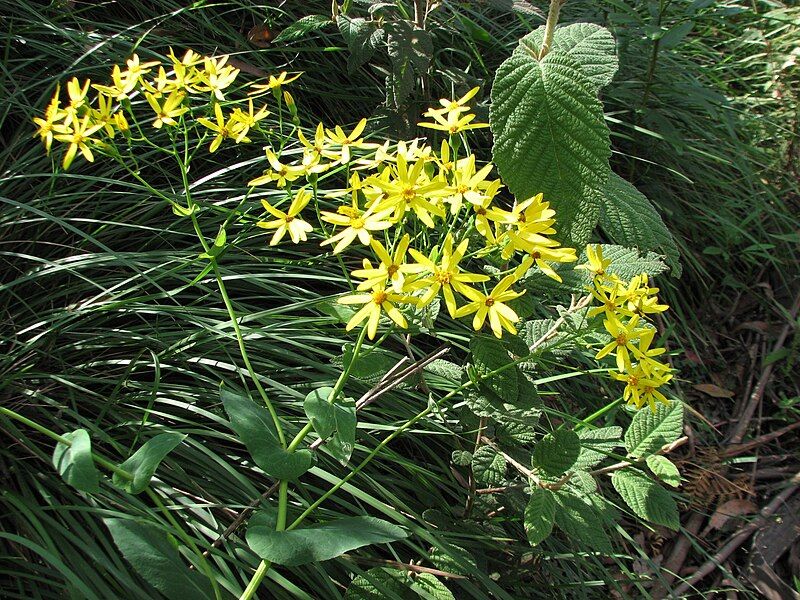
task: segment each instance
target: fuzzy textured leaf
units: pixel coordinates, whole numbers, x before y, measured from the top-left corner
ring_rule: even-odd
[[[540,487],[535,487],[532,493],[524,513],[524,525],[530,545],[534,546],[538,544],[550,535],[554,526],[556,509],[556,501],[551,491]]]
[[[554,51],[566,54],[576,61],[587,78],[595,87],[596,91],[609,84],[613,78],[618,68],[618,61],[615,41],[609,30],[598,25],[590,23],[576,23],[556,27],[550,51]],[[535,54],[539,54],[544,37],[545,26],[541,26],[520,40],[520,44],[526,46]]]
[[[604,459],[616,448],[622,445],[622,428],[617,426],[611,426],[594,429],[583,429],[578,432],[578,437],[580,438],[581,448],[580,453],[575,463],[574,467],[579,470],[588,469],[594,467]]]
[[[418,593],[419,597],[428,600],[455,600],[453,593],[449,590],[445,584],[432,574],[428,573],[421,573],[413,580],[412,589]]]
[[[130,493],[137,494],[143,491],[147,487],[157,468],[164,458],[188,436],[173,432],[158,434],[148,441],[130,457],[120,465],[120,468],[132,474],[133,480],[124,479],[115,473],[112,480],[114,484],[124,489]]]
[[[225,409],[231,421],[230,426],[247,448],[254,462],[267,474],[280,479],[296,479],[311,467],[313,459],[310,451],[302,449],[289,454],[280,444],[272,418],[266,408],[257,404],[249,398],[222,389],[220,395]]]
[[[91,440],[87,431],[82,428],[62,436],[71,442],[71,447],[59,442],[54,451],[52,459],[54,465],[66,483],[81,491],[89,493],[96,493],[100,491],[99,482],[99,473],[94,463],[91,451]]]
[[[482,446],[474,453],[472,464],[474,476],[477,480],[486,484],[491,487],[499,486],[505,481],[506,461],[504,457],[489,446]]]
[[[683,422],[683,404],[677,401],[673,401],[668,405],[658,404],[655,411],[644,409],[637,412],[625,435],[625,447],[630,454],[635,457],[643,457],[656,452],[663,446],[674,441],[681,435]]]
[[[108,518],[103,520],[108,528],[116,545],[124,557],[146,581],[170,599],[189,598],[201,600],[214,597],[209,580],[196,570],[190,570],[181,558],[178,551],[170,542],[166,534],[154,525],[131,519],[117,518]]]
[[[525,45],[521,44],[499,68],[491,93],[490,125],[494,136],[493,158],[501,176],[511,192],[519,199],[525,199],[541,192],[556,212],[558,239],[566,243],[580,245],[586,242],[598,219],[601,191],[609,175],[610,135],[594,85],[586,76],[574,58],[556,50],[549,52],[540,62]]]
[[[682,271],[679,251],[674,238],[664,223],[661,217],[649,199],[628,182],[615,173],[611,173],[603,192],[600,216],[601,227],[616,243],[628,247],[634,247],[644,251],[650,250],[664,255],[674,277],[680,277]]]
[[[368,570],[363,574],[356,576],[350,584],[344,596],[346,600],[415,600],[418,596],[409,588],[410,580],[406,574],[397,570],[380,567],[376,567]]]
[[[258,556],[275,564],[294,566],[329,560],[349,551],[368,545],[393,542],[407,537],[407,533],[401,528],[386,521],[369,516],[347,517],[316,526],[288,531],[275,531],[271,526],[270,516],[258,513],[251,519],[246,534],[247,543]]]
[[[644,475],[632,469],[623,469],[612,474],[612,484],[623,499],[636,515],[655,524],[664,526],[674,530],[678,529],[680,525],[678,510],[676,502],[666,490]]]
[[[533,465],[550,475],[557,476],[563,474],[573,466],[579,455],[581,445],[579,437],[574,431],[566,429],[560,429],[546,435],[535,447],[532,459]]]
[[[281,31],[274,39],[273,43],[289,42],[298,40],[312,32],[323,28],[332,23],[331,18],[321,15],[308,15],[298,20]]]
[[[555,520],[557,526],[568,536],[581,544],[600,552],[609,552],[613,549],[603,526],[602,508],[593,499],[586,497],[580,497],[566,491],[562,490],[554,494],[558,505]]]
[[[474,364],[477,370],[481,375],[485,375],[512,362],[507,350],[501,341],[493,337],[481,335],[475,335],[470,342],[470,348]],[[511,367],[484,380],[485,384],[496,394],[508,402],[515,402],[519,392],[518,378],[516,367]]]
[[[656,475],[663,482],[673,487],[678,487],[681,480],[680,473],[676,465],[666,457],[661,455],[651,455],[646,458],[646,463],[652,473]]]

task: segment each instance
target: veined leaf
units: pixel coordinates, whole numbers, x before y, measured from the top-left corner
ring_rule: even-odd
[[[173,432],[169,432],[157,435],[148,441],[130,457],[120,465],[120,468],[132,474],[134,480],[126,480],[115,473],[112,480],[114,484],[124,489],[130,493],[137,494],[143,491],[147,487],[157,468],[164,458],[188,436]]]
[[[560,429],[546,435],[535,447],[532,459],[533,465],[549,475],[556,476],[563,474],[573,466],[579,455],[581,446],[579,437],[574,431],[567,429]]]
[[[592,468],[602,461],[610,453],[616,448],[622,445],[622,428],[617,426],[611,426],[594,429],[583,429],[578,432],[578,436],[580,439],[581,448],[580,453],[575,463],[575,468],[580,470]]]
[[[453,593],[449,590],[445,584],[432,574],[428,573],[420,573],[412,582],[411,589],[417,592],[420,598],[427,600],[455,600]]]
[[[482,335],[474,335],[470,342],[470,348],[474,364],[477,370],[481,375],[485,375],[502,367],[509,365],[512,361],[503,343],[495,338]],[[519,393],[519,383],[516,367],[510,367],[501,372],[486,378],[484,382],[494,393],[504,400],[512,403],[516,401]]]
[[[343,398],[337,398],[332,404],[328,399],[334,388],[323,387],[309,393],[304,402],[304,410],[314,429],[321,438],[328,439],[326,449],[339,461],[344,465],[348,462],[354,448],[356,428],[356,412],[354,400]]]
[[[109,518],[104,521],[123,556],[146,581],[170,599],[185,598],[209,599],[214,597],[209,580],[196,570],[190,570],[181,558],[176,548],[171,544],[167,535],[154,525],[131,519],[117,518]]]
[[[99,482],[99,473],[94,463],[91,451],[91,440],[87,431],[83,429],[79,429],[73,432],[64,434],[63,437],[71,442],[70,446],[58,442],[54,451],[52,460],[55,467],[61,475],[65,482],[81,491],[89,493],[96,493],[100,491]]]
[[[614,487],[626,503],[638,517],[654,523],[675,530],[679,529],[680,523],[677,505],[669,492],[641,473],[632,469],[623,469],[612,474],[612,483]]]
[[[678,401],[673,401],[668,405],[658,404],[655,411],[647,409],[641,410],[636,413],[625,435],[625,445],[628,452],[635,457],[639,458],[652,454],[665,445],[674,441],[681,435],[683,422],[683,404]]]
[[[403,572],[382,567],[375,567],[354,578],[350,584],[344,596],[346,600],[416,600],[417,596],[410,588],[410,578]]]
[[[564,242],[579,245],[587,240],[598,219],[601,191],[609,175],[610,135],[595,88],[574,58],[556,48],[539,61],[528,43],[528,35],[509,58],[499,67],[491,94],[490,124],[494,137],[493,157],[500,174],[512,193],[521,201],[541,192],[556,212],[557,237]]]
[[[646,464],[655,475],[663,482],[673,487],[679,487],[681,479],[680,473],[676,465],[666,457],[661,455],[651,455],[646,458]]]
[[[505,458],[490,446],[482,446],[474,453],[472,462],[474,477],[479,481],[493,487],[501,485],[505,480],[506,462]]]
[[[298,20],[281,31],[274,39],[272,43],[290,42],[300,39],[312,32],[320,29],[332,23],[331,18],[321,15],[308,15]]]
[[[332,559],[346,552],[368,545],[393,542],[407,537],[407,533],[401,528],[386,521],[372,517],[364,516],[343,518],[320,525],[288,531],[275,531],[271,526],[269,517],[263,518],[261,514],[256,514],[250,521],[246,535],[247,543],[258,556],[275,564],[295,566]]]
[[[627,247],[634,247],[644,251],[655,251],[665,255],[674,276],[679,277],[681,273],[680,255],[673,236],[666,227],[661,217],[648,198],[628,182],[615,173],[611,173],[603,192],[600,219],[601,228],[617,243]]]
[[[563,489],[554,494],[558,506],[555,512],[555,524],[569,537],[595,550],[602,552],[609,552],[613,549],[603,526],[603,507],[597,505],[597,501],[589,497],[580,497]]]
[[[524,514],[524,525],[530,545],[535,546],[545,539],[551,534],[555,521],[556,503],[552,491],[539,487],[535,487],[532,493]]]
[[[595,92],[610,83],[618,68],[618,61],[615,40],[609,31],[603,27],[590,23],[576,23],[567,25],[558,26],[555,30],[550,50],[562,53],[574,59],[586,77],[595,87]],[[539,54],[544,37],[545,26],[538,28],[523,38],[520,43],[524,43],[534,53]]]
[[[312,453],[307,450],[300,450],[290,453],[281,446],[271,416],[266,408],[257,404],[249,398],[239,395],[222,388],[220,395],[225,409],[231,421],[230,426],[247,448],[256,464],[267,474],[280,479],[292,480],[298,478],[310,468],[313,462]]]

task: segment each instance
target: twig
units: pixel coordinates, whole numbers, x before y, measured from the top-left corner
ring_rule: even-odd
[[[598,469],[590,471],[589,474],[594,475],[604,474],[620,470],[622,469],[642,462],[641,458],[640,460],[630,461],[623,461]],[[688,436],[683,436],[674,441],[661,447],[655,454],[666,454],[678,448],[688,442]]]
[[[783,503],[800,487],[800,471],[789,480],[789,486],[776,496],[760,513],[758,517],[743,527],[707,561],[701,565],[689,579],[685,581],[672,592],[672,596],[680,597],[690,590],[693,586],[714,570],[720,565],[753,534],[764,525],[767,519],[778,510]]]
[[[371,558],[346,554],[340,557],[354,562],[358,562],[371,565],[378,565],[405,571],[420,573],[426,573],[441,577],[453,579],[466,579],[466,576],[440,570],[392,560]]]
[[[749,398],[748,402],[738,421],[733,433],[729,440],[731,444],[737,444],[741,443],[746,433],[753,415],[761,401],[766,387],[776,363],[773,362],[763,368],[761,375]],[[782,330],[773,348],[772,353],[779,351],[783,346],[789,334],[790,330],[794,328],[797,317],[800,310],[800,294],[798,294],[789,313],[790,318]]]
[[[748,442],[727,447],[724,451],[720,453],[720,458],[729,458],[755,448],[778,438],[785,434],[794,430],[800,427],[800,420],[777,430],[764,434]]]

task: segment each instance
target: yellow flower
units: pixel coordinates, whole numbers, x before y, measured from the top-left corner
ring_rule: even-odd
[[[438,100],[443,108],[430,108],[422,115],[426,117],[435,117],[437,114],[442,115],[445,113],[457,113],[469,111],[469,107],[465,104],[474,97],[479,90],[479,87],[474,87],[463,96],[457,100],[442,99]]]
[[[60,99],[59,101],[60,86],[57,86],[56,90],[50,102],[45,110],[44,118],[38,117],[34,117],[33,122],[39,127],[34,135],[38,135],[44,144],[47,152],[49,155],[57,123],[65,118],[66,113],[59,108]]]
[[[341,164],[350,162],[350,148],[374,148],[375,144],[369,144],[359,137],[363,132],[367,122],[366,118],[362,118],[349,135],[345,133],[341,127],[337,125],[333,130],[327,129],[326,134],[331,143],[341,147]]]
[[[282,86],[292,82],[299,78],[302,74],[302,72],[296,74],[296,75],[289,77],[287,72],[283,71],[276,77],[270,74],[268,83],[264,84],[251,84],[250,86],[252,90],[249,94],[260,94],[272,90],[279,90]]]
[[[348,246],[357,238],[364,245],[370,245],[372,238],[371,232],[387,229],[393,225],[387,218],[392,211],[374,211],[370,208],[362,212],[357,205],[356,192],[354,192],[352,206],[342,207],[335,213],[328,211],[322,211],[322,220],[337,226],[345,227],[345,229],[321,243],[322,246],[336,243],[333,253],[338,254]]]
[[[381,177],[370,177],[364,182],[378,188],[385,194],[379,205],[378,210],[388,209],[392,213],[395,221],[401,220],[407,211],[412,210],[423,223],[431,228],[436,227],[430,214],[444,218],[445,213],[443,208],[433,203],[430,199],[436,199],[442,195],[446,183],[438,179],[431,180],[424,169],[425,161],[421,159],[416,161],[410,169],[403,155],[398,155],[396,169],[387,166],[384,170]]]
[[[114,65],[112,72],[112,85],[107,85],[93,84],[94,89],[118,102],[128,97],[128,95],[135,87],[137,83],[137,79],[130,79],[127,75],[127,70],[124,76],[119,65]]]
[[[307,173],[307,167],[302,165],[296,166],[281,163],[278,158],[271,149],[266,148],[266,156],[272,169],[266,171],[263,175],[250,181],[247,185],[256,186],[275,181],[277,186],[281,188],[285,187],[288,182],[292,182],[303,176]]]
[[[301,129],[298,128],[298,137],[304,148],[302,163],[307,166],[319,164],[323,159],[337,161],[341,159],[341,154],[333,151],[327,143],[323,124],[319,123],[315,131],[313,143],[306,138]]]
[[[594,284],[590,290],[591,295],[602,304],[601,306],[595,307],[588,311],[588,316],[593,317],[605,312],[606,318],[611,319],[623,315],[631,318],[635,313],[625,308],[628,301],[628,297],[622,286],[622,282],[606,278],[606,283],[598,277],[594,280]]]
[[[258,221],[257,226],[267,229],[277,229],[270,242],[270,246],[276,246],[288,231],[292,241],[296,244],[302,241],[307,241],[307,233],[313,231],[313,227],[305,221],[298,217],[299,214],[313,196],[304,187],[296,192],[287,213],[273,207],[265,200],[260,201],[264,208],[277,219],[270,221]]]
[[[496,338],[501,338],[503,329],[508,330],[512,335],[518,332],[514,325],[519,319],[518,315],[505,303],[520,296],[525,292],[517,292],[507,289],[516,281],[513,274],[503,278],[488,295],[471,288],[459,291],[472,301],[456,311],[455,317],[459,318],[474,313],[472,327],[477,331],[482,328],[488,315],[489,322],[492,330]]]
[[[595,245],[586,245],[586,254],[588,259],[587,263],[576,266],[574,269],[585,270],[592,274],[593,277],[603,277],[611,263],[611,259],[604,259],[602,247],[599,243]]]
[[[133,88],[143,75],[149,73],[152,67],[158,65],[159,61],[152,61],[141,63],[137,54],[133,54],[131,58],[126,61],[127,69],[122,72],[123,79],[127,79],[127,84]]]
[[[63,158],[63,167],[66,171],[70,166],[79,150],[87,161],[94,162],[94,157],[88,143],[96,142],[90,136],[101,128],[103,124],[96,124],[91,121],[91,117],[87,114],[81,122],[76,122],[69,126],[62,126],[57,129],[59,133],[55,135],[55,139],[70,144]]]
[[[218,149],[223,139],[230,138],[237,138],[241,124],[230,117],[226,122],[220,105],[217,102],[214,107],[216,123],[206,118],[198,118],[197,121],[209,129],[217,133],[210,145],[209,152],[213,153]],[[249,142],[249,138],[244,137],[236,141],[240,141]]]
[[[64,122],[65,125],[70,125],[72,121],[78,119],[78,111],[86,105],[86,98],[91,82],[88,78],[82,86],[77,77],[73,77],[67,84],[67,91],[69,99],[69,103],[64,109],[66,114]]]
[[[659,288],[650,288],[647,273],[643,273],[632,278],[624,292],[628,299],[628,309],[641,315],[664,312],[669,308],[668,305],[658,303],[658,299],[656,295],[659,291]]]
[[[248,104],[248,112],[243,111],[240,107],[235,107],[230,119],[238,125],[238,132],[235,141],[238,143],[244,140],[251,127],[254,127],[270,113],[265,105],[254,114],[254,107],[252,98],[250,98]]]
[[[394,303],[409,303],[410,298],[391,292],[386,291],[384,287],[379,285],[374,287],[371,294],[357,294],[340,298],[338,302],[345,305],[361,304],[365,305],[356,312],[346,325],[346,330],[349,331],[368,318],[367,329],[367,336],[374,340],[382,311],[401,328],[407,328],[407,322]]]
[[[419,306],[427,306],[442,289],[449,315],[454,318],[457,313],[457,307],[453,291],[457,291],[465,296],[470,297],[471,292],[477,292],[467,284],[487,281],[489,277],[482,274],[475,274],[461,271],[459,263],[468,249],[468,240],[463,240],[454,251],[452,234],[448,234],[443,242],[441,260],[438,264],[415,249],[408,250],[417,262],[430,275],[416,280],[406,287],[413,290],[426,289],[419,301]]]
[[[448,194],[443,201],[450,203],[452,214],[456,214],[460,209],[464,200],[474,205],[481,205],[485,197],[482,192],[490,185],[485,181],[492,169],[493,165],[489,163],[476,172],[475,155],[471,153],[468,157],[458,160],[452,172],[452,182],[446,190]]]
[[[436,123],[419,122],[418,126],[446,132],[452,135],[464,131],[480,128],[490,127],[488,123],[471,123],[476,116],[473,114],[461,115],[459,111],[452,111],[448,113],[446,118],[439,114],[430,114]]]
[[[667,383],[673,378],[669,370],[651,371],[641,364],[638,364],[625,373],[611,373],[614,379],[625,382],[626,386],[623,393],[623,399],[629,404],[633,405],[638,409],[648,404],[651,410],[655,412],[656,402],[669,404],[669,400],[657,389]]]
[[[148,92],[144,92],[148,103],[156,114],[156,118],[153,122],[153,127],[159,129],[164,125],[173,126],[177,125],[176,119],[189,110],[188,107],[180,106],[185,98],[184,92],[173,91],[164,101],[161,105],[154,95]],[[211,153],[218,147],[219,143],[212,143]],[[204,119],[197,119],[202,122]]]
[[[358,285],[357,290],[362,291],[367,290],[379,285],[384,286],[391,282],[393,290],[399,293],[403,291],[405,280],[405,274],[419,272],[419,265],[405,264],[405,257],[410,241],[409,235],[405,234],[398,243],[393,255],[388,252],[381,242],[373,238],[370,245],[381,262],[375,269],[367,258],[363,260],[363,269],[351,271],[352,276],[366,280]]]
[[[615,351],[617,367],[621,371],[630,370],[631,363],[630,355],[638,356],[640,353],[638,348],[634,345],[634,341],[638,340],[642,335],[650,335],[647,329],[636,329],[639,320],[639,316],[635,315],[626,324],[622,324],[617,318],[605,319],[604,326],[613,339],[596,354],[596,359],[602,358]]]
[[[206,56],[203,61],[203,69],[198,71],[200,77],[201,85],[194,85],[198,91],[211,92],[218,101],[223,101],[224,97],[223,90],[233,84],[240,71],[239,69],[226,64],[229,57],[225,55],[216,60]]]

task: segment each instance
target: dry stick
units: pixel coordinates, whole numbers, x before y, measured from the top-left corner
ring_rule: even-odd
[[[453,579],[466,579],[466,576],[440,570],[397,561],[382,559],[377,559],[345,554],[340,557],[354,562],[358,562],[371,565],[380,565],[411,572],[422,573],[426,573],[441,577]]]
[[[641,460],[634,461],[623,461],[598,469],[588,472],[592,475],[597,475],[604,474],[616,471],[641,462]],[[688,442],[688,436],[683,436],[674,441],[661,447],[655,454],[666,454],[678,448]]]
[[[355,405],[357,411],[362,409],[409,377],[449,351],[449,347],[443,346],[421,359],[399,373],[396,372],[406,363],[407,359],[403,358],[383,376],[381,380],[360,398]],[[202,555],[207,556],[213,548],[217,547],[234,532],[238,529],[241,525],[260,504],[267,499],[278,489],[280,483],[276,482],[240,512],[236,518],[220,536],[214,540],[210,549],[205,551]],[[310,450],[315,451],[327,441],[320,438],[308,446]],[[386,380],[394,376],[393,380],[387,384]]]
[[[766,520],[779,509],[784,502],[800,487],[800,471],[789,480],[789,486],[780,493],[762,510],[757,518],[743,527],[724,545],[718,551],[715,555],[698,568],[691,578],[685,581],[672,592],[673,597],[679,597],[689,591],[693,586],[719,566],[754,533],[765,524]]]
[[[778,438],[785,434],[794,430],[800,427],[800,420],[777,430],[764,434],[748,442],[728,447],[720,454],[720,458],[729,458],[755,448]]]
[[[772,362],[764,368],[760,377],[739,420],[729,441],[732,445],[741,443],[746,433],[754,413],[761,401],[766,387],[776,363]],[[797,295],[790,311],[790,319],[782,330],[773,348],[772,353],[779,351],[783,346],[789,334],[790,330],[794,327],[800,308],[800,294]]]

